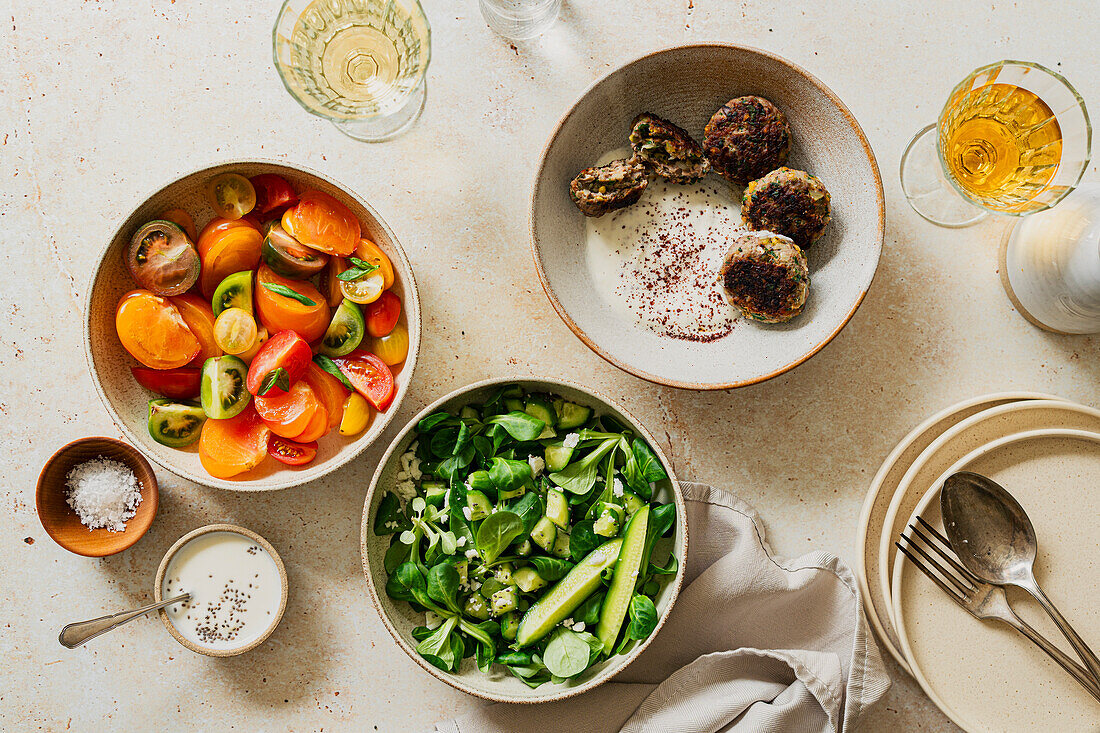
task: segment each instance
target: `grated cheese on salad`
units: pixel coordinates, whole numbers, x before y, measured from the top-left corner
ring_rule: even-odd
[[[568,434],[563,440],[562,447],[569,448],[575,448],[579,444],[580,440],[580,435],[574,432]]]
[[[66,475],[67,493],[67,503],[77,514],[81,522],[91,530],[105,528],[113,532],[125,531],[126,522],[136,514],[136,509],[142,500],[141,488],[132,470],[123,463],[100,456],[74,466]]]

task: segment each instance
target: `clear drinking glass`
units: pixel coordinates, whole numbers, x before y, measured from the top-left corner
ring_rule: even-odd
[[[526,40],[534,38],[542,34],[555,22],[563,0],[479,0],[481,12],[489,27],[504,38],[512,40]]]
[[[426,72],[430,58],[430,26],[418,0],[285,0],[273,29],[273,52],[276,69],[290,94],[309,112],[331,121],[338,129],[359,141],[376,142],[390,139],[406,131],[419,117],[426,99]]]
[[[976,69],[953,90],[937,122],[923,129],[910,142],[901,160],[901,185],[910,204],[924,219],[945,227],[962,227],[974,223],[990,213],[1020,217],[1050,208],[1077,187],[1091,156],[1091,124],[1082,98],[1063,77],[1035,63],[1005,60]]]

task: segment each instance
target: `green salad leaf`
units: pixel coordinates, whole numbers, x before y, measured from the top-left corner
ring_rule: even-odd
[[[520,461],[506,458],[494,457],[489,469],[488,474],[497,490],[507,492],[516,490],[532,479],[532,473],[530,465],[525,461]]]
[[[628,609],[630,622],[627,627],[626,634],[628,638],[638,640],[646,639],[657,625],[659,616],[653,601],[645,595],[636,594],[631,599]]]
[[[490,418],[487,423],[500,426],[517,441],[524,442],[536,440],[545,428],[545,422],[522,411],[514,411]]]
[[[481,524],[477,531],[475,542],[478,552],[484,563],[488,564],[493,562],[511,543],[521,535],[524,529],[524,524],[520,517],[513,512],[505,511],[500,511],[488,516]]]
[[[564,628],[559,628],[551,638],[543,655],[543,662],[548,670],[554,675],[563,678],[569,678],[581,673],[588,667],[591,650],[587,642],[575,632]]]

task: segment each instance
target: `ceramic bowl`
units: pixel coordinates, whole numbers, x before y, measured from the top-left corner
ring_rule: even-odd
[[[140,450],[157,463],[176,474],[200,484],[232,490],[251,491],[282,489],[315,480],[349,462],[375,441],[396,414],[408,388],[417,359],[421,327],[420,303],[411,265],[392,230],[360,196],[316,172],[272,162],[235,161],[203,169],[174,180],[145,199],[121,225],[99,259],[93,273],[85,313],[84,341],[87,360],[96,389],[113,419]],[[269,459],[255,469],[228,480],[211,477],[200,464],[197,445],[184,449],[167,448],[151,439],[147,427],[147,403],[154,395],[137,384],[129,369],[138,364],[119,343],[113,320],[119,296],[136,288],[123,257],[134,230],[169,208],[182,207],[191,214],[200,230],[214,215],[202,192],[206,180],[223,172],[236,172],[248,177],[263,173],[276,173],[287,179],[299,191],[313,187],[336,197],[353,211],[363,226],[363,236],[374,241],[389,257],[395,269],[395,282],[391,289],[402,301],[401,321],[409,332],[409,351],[405,362],[393,368],[397,392],[392,405],[383,413],[376,413],[367,430],[353,440],[332,434],[320,440],[318,456],[310,463],[297,469]]]
[[[756,383],[789,371],[822,349],[847,323],[863,299],[875,273],[884,236],[885,206],[879,170],[868,141],[851,113],[830,89],[804,70],[775,55],[755,49],[727,44],[698,44],[661,50],[626,64],[592,85],[562,118],[544,150],[533,191],[530,218],[535,262],[545,291],[561,318],[585,344],[611,363],[644,379],[671,386],[695,389],[725,389]],[[715,111],[732,98],[750,94],[768,98],[788,116],[793,138],[788,166],[805,170],[818,177],[831,192],[832,218],[824,236],[808,250],[811,284],[809,298],[801,315],[784,325],[765,325],[739,318],[728,336],[707,344],[663,337],[613,307],[597,294],[609,284],[597,285],[586,263],[585,218],[569,199],[568,186],[573,176],[608,152],[628,146],[629,126],[636,115],[647,110],[679,124],[701,142],[704,126]],[[732,201],[740,201],[741,187],[730,189]]]
[[[574,383],[546,378],[516,377],[485,380],[456,390],[426,407],[406,425],[387,451],[374,474],[365,502],[361,532],[362,561],[370,595],[385,625],[399,646],[424,670],[451,686],[478,697],[499,702],[532,703],[560,700],[585,692],[608,680],[636,659],[658,633],[672,608],[682,584],[688,547],[688,532],[684,501],[671,464],[650,432],[625,410],[598,393]],[[424,660],[415,650],[416,643],[411,634],[413,629],[424,624],[424,614],[414,612],[407,603],[391,599],[386,593],[387,574],[382,561],[391,541],[389,536],[376,536],[373,531],[374,518],[383,496],[395,484],[401,457],[416,438],[415,427],[423,417],[440,410],[456,412],[464,405],[485,399],[495,389],[507,384],[515,384],[533,391],[549,392],[594,409],[597,414],[609,415],[628,425],[651,446],[670,477],[657,485],[653,496],[663,502],[675,504],[677,519],[672,550],[680,560],[678,572],[671,581],[663,585],[655,603],[660,615],[658,626],[647,639],[627,654],[615,656],[590,668],[579,677],[562,684],[548,682],[533,690],[498,666],[490,675],[481,674],[472,658],[464,660],[457,673],[444,672]]]
[[[226,649],[215,649],[195,643],[181,634],[171,620],[166,610],[162,608],[157,612],[166,629],[176,641],[189,650],[202,655],[216,657],[226,657],[240,655],[257,647],[265,642],[279,625],[285,610],[288,594],[288,580],[284,564],[274,547],[265,539],[251,530],[231,524],[213,524],[198,528],[188,533],[175,542],[165,554],[158,568],[154,589],[154,601],[159,604],[164,598],[163,592],[165,576],[172,559],[180,549],[197,537],[214,532],[225,532],[243,535],[262,547],[274,561],[281,583],[279,606],[268,627],[255,639],[238,647]]]
[[[103,557],[119,553],[135,544],[150,528],[158,510],[159,500],[158,482],[151,466],[141,453],[128,444],[112,438],[95,436],[78,439],[63,446],[48,459],[38,478],[35,496],[37,513],[44,530],[58,545],[76,554],[91,557]],[[67,503],[67,475],[72,468],[81,463],[101,457],[125,464],[133,473],[139,485],[142,499],[122,532],[115,532],[105,528],[90,530]]]

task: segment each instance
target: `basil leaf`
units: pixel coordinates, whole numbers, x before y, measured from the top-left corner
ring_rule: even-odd
[[[551,638],[543,655],[543,662],[552,675],[564,678],[569,678],[581,673],[588,667],[590,648],[587,642],[574,632],[563,627]]]
[[[573,564],[565,559],[538,555],[530,558],[530,564],[534,566],[540,577],[549,582],[553,582],[562,578],[573,568]],[[576,613],[573,618],[577,619]]]
[[[354,391],[354,387],[331,358],[322,354],[315,354],[312,361],[323,370],[329,374],[335,377],[348,389]]]
[[[483,520],[477,531],[475,541],[476,547],[484,563],[488,564],[493,562],[524,530],[524,525],[519,516],[509,511],[500,511],[489,515]]]
[[[275,388],[281,389],[284,392],[289,392],[289,375],[285,368],[277,367],[266,375],[261,383],[258,395],[263,396]]]
[[[377,266],[372,266],[372,269],[361,268],[357,267],[350,268],[338,274],[337,277],[340,281],[349,282],[354,281],[378,269]]]
[[[532,471],[530,465],[525,461],[521,461],[504,458],[494,457],[488,472],[490,478],[499,491],[513,491],[519,488],[532,479]]]
[[[645,595],[637,594],[632,597],[629,606],[629,615],[630,621],[626,631],[627,638],[641,640],[650,635],[658,623],[658,613],[653,601]]]
[[[356,268],[364,270],[368,273],[373,272],[379,269],[379,265],[367,262],[355,256],[351,256],[349,260]]]
[[[260,284],[265,288],[275,293],[292,299],[306,306],[317,306],[316,302],[286,286],[278,283],[270,283],[264,282]]]
[[[499,425],[511,435],[517,441],[524,442],[536,440],[545,428],[545,422],[524,412],[518,411],[513,411],[502,415],[495,416],[486,421],[489,424]]]

